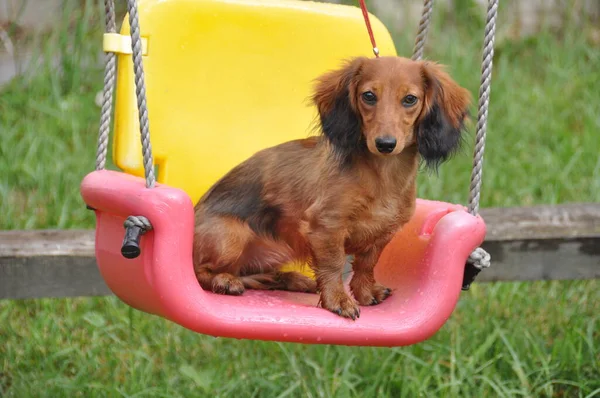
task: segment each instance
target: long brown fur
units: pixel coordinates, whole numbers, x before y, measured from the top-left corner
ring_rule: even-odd
[[[468,91],[458,86],[440,65],[397,57],[382,57],[376,59],[358,58],[351,60],[339,70],[332,71],[318,78],[313,100],[319,111],[322,135],[315,137],[292,141],[261,151],[229,172],[202,197],[195,209],[194,267],[199,282],[204,289],[223,294],[240,295],[247,289],[278,289],[307,292],[319,292],[321,307],[353,320],[360,316],[359,305],[376,305],[390,296],[390,290],[375,281],[373,270],[383,249],[394,235],[413,215],[416,201],[416,178],[420,160],[435,168],[457,149],[470,100]],[[297,273],[279,272],[280,265],[291,261],[307,262],[315,272],[316,281]],[[345,292],[342,282],[342,271],[348,254],[354,255],[353,275],[350,285],[353,298]],[[391,153],[381,153],[377,143],[383,138],[397,142]],[[365,100],[366,91],[376,95],[376,102]],[[417,99],[415,104],[407,105],[409,93]]]

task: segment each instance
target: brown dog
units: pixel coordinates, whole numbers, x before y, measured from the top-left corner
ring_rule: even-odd
[[[390,295],[390,290],[375,281],[373,270],[383,249],[393,236],[413,215],[416,198],[416,179],[420,157],[434,169],[458,148],[470,98],[468,91],[457,85],[439,65],[396,57],[383,57],[375,59],[359,58],[351,60],[342,69],[330,72],[319,78],[313,100],[319,111],[322,135],[288,142],[259,152],[232,170],[212,187],[200,200],[195,209],[195,237],[193,259],[197,278],[203,288],[221,294],[240,295],[246,288],[320,292],[320,306],[344,317],[355,319],[360,315],[359,305],[377,305]],[[291,261],[307,262],[315,272],[317,282],[296,272],[283,273],[278,270],[281,265]],[[342,273],[348,253],[354,255],[351,289],[354,299],[347,294],[342,284]]]

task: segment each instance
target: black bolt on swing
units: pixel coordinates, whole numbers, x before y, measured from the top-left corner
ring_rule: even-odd
[[[152,225],[148,219],[142,216],[130,216],[124,221],[125,235],[121,249],[121,253],[125,258],[132,259],[136,258],[141,254],[140,241],[143,234],[152,229]]]
[[[137,258],[141,254],[140,243],[141,236],[143,232],[142,228],[136,225],[131,225],[126,227],[125,234],[121,250],[121,254],[126,258],[131,259]]]

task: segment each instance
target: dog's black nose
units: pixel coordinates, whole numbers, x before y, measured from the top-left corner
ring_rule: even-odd
[[[396,139],[392,137],[387,136],[385,137],[379,137],[375,139],[375,143],[377,150],[381,153],[388,154],[386,153],[391,153],[394,149],[396,147],[397,141]]]

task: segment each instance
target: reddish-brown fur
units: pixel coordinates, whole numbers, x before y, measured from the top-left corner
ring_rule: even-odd
[[[416,197],[416,178],[420,159],[435,167],[452,153],[460,142],[460,133],[470,100],[469,93],[454,82],[441,67],[433,63],[413,61],[398,57],[383,57],[378,59],[356,58],[342,68],[319,77],[313,99],[321,118],[322,136],[288,142],[259,152],[232,170],[206,193],[195,207],[196,226],[193,258],[196,275],[202,288],[218,293],[239,295],[247,288],[319,292],[321,306],[342,316],[354,319],[360,315],[359,306],[378,304],[389,296],[390,290],[375,281],[373,270],[381,252],[391,238],[413,215]],[[278,267],[290,261],[307,262],[315,272],[316,282],[298,273],[281,273]],[[354,255],[353,276],[350,285],[353,297],[347,295],[342,283],[342,271],[348,254]],[[396,140],[396,146],[389,154],[380,153],[375,140],[381,137]],[[365,100],[366,91],[376,95],[376,103]],[[408,104],[412,99],[409,94],[417,98],[416,103]]]

